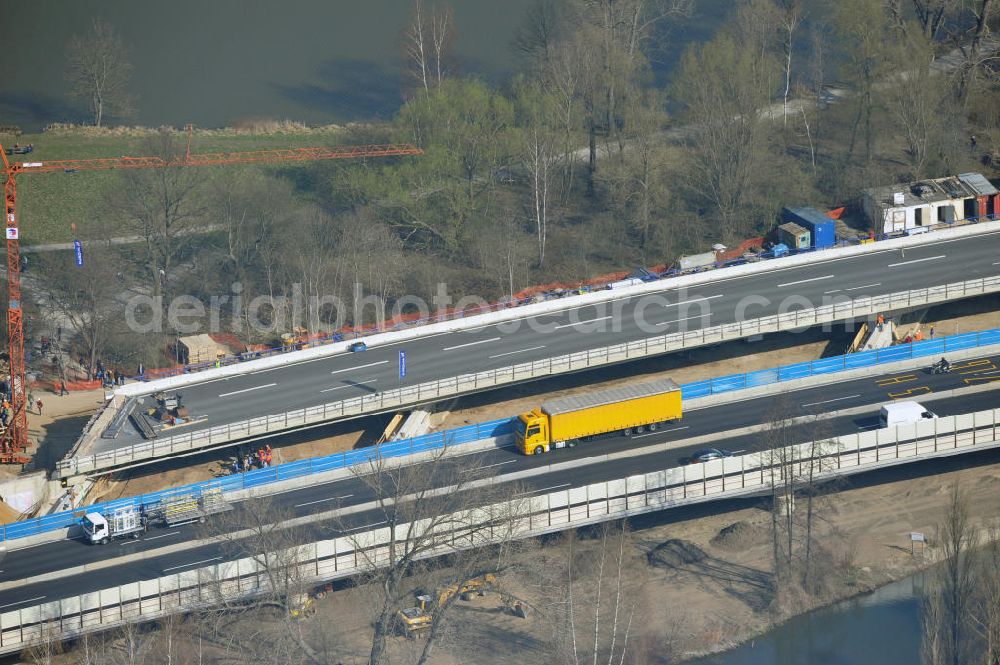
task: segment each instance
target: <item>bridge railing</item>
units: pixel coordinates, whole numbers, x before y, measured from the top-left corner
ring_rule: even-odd
[[[807,476],[817,481],[905,463],[997,447],[1000,439],[1000,408],[892,428],[852,434],[825,441],[799,444],[776,451],[765,451],[648,473],[520,498],[502,504],[468,509],[431,524],[444,524],[449,531],[431,532],[426,523],[397,525],[395,545],[408,536],[440,544],[423,554],[428,557],[514,538],[524,538],[705,501],[764,493],[775,487],[800,484]],[[0,614],[0,653],[11,653],[48,639],[66,639],[85,633],[158,618],[268,591],[268,580],[281,576],[265,575],[259,555],[15,609]],[[273,560],[296,561],[297,572],[289,577],[309,583],[348,577],[371,570],[372,562],[388,560],[391,534],[387,527],[307,544]]]
[[[456,321],[461,325],[473,325],[472,316],[480,324],[486,324],[492,315],[501,319],[526,315],[529,309],[535,314],[560,310],[578,303],[603,302],[610,298],[617,298],[667,290],[681,286],[688,287],[712,278],[697,274],[704,271],[696,270],[676,274],[669,271],[658,276],[678,277],[673,281],[653,280],[649,283],[641,279],[639,283],[612,290],[597,289],[597,294],[572,296],[572,303],[560,301],[561,296],[573,294],[564,290],[555,298],[544,298],[558,302],[538,303],[522,310],[514,305],[527,305],[529,300],[491,305],[482,310],[470,310],[444,315],[437,314],[419,323],[452,329]],[[342,342],[336,345],[308,344],[308,349],[297,354],[275,353],[260,361],[246,354],[213,363],[213,378],[238,375],[246,372],[334,354],[346,350],[347,345],[342,336],[335,335],[327,341]],[[975,219],[936,225],[935,229],[941,228],[942,234],[923,234],[913,239],[906,237],[887,238],[888,244],[878,246],[863,242],[840,248],[840,256],[847,257],[874,250],[883,250],[891,245],[902,249],[909,244],[958,238],[976,234],[993,232],[1000,228],[1000,223],[987,219]],[[134,383],[120,389],[119,393],[135,396],[192,384],[207,379],[183,372],[170,377],[159,377],[163,380],[158,384]],[[732,274],[757,274],[770,268],[766,261],[739,259],[725,263],[722,267],[729,267]],[[90,454],[97,438],[107,435],[99,431],[83,434],[73,447],[72,456]],[[810,248],[792,252],[784,265],[791,267],[813,261],[815,251],[831,255],[826,249],[816,250]],[[372,332],[409,336],[426,334],[422,327],[411,322]],[[299,346],[282,347],[281,351],[297,351]],[[255,361],[244,367],[239,364],[247,359]],[[657,277],[649,272],[648,277]]]
[[[103,452],[63,459],[57,462],[56,472],[62,479],[153,459],[330,421],[397,409],[550,375],[564,373],[762,334],[806,327],[981,294],[1000,291],[1000,275],[927,288],[857,299],[689,331],[682,331],[570,354],[378,392],[354,398],[218,426],[175,436],[155,439]]]

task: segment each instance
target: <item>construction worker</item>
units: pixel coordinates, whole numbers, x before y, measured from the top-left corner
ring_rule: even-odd
[[[68,394],[68,392],[65,380],[61,380],[60,383],[60,396],[64,396]]]
[[[265,466],[270,467],[272,463],[272,453],[269,446],[265,452]]]
[[[885,321],[884,315],[880,313],[877,317],[877,323],[879,332],[881,332],[883,328]]]
[[[931,326],[929,332],[929,337],[932,341],[933,340],[935,336],[935,330],[934,326]]]
[[[921,330],[918,329],[915,333],[914,336],[914,341],[917,342],[922,341],[923,337]]]
[[[42,414],[43,403],[41,399],[37,399],[36,404],[37,410],[39,415],[43,415]]]

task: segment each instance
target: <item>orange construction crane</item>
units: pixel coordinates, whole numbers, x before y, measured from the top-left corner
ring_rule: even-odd
[[[185,155],[170,158],[156,157],[127,157],[40,161],[10,162],[1,144],[0,149],[5,174],[4,191],[6,222],[8,299],[7,318],[12,416],[0,440],[0,463],[23,463],[31,459],[23,454],[28,445],[26,376],[25,369],[23,311],[21,297],[21,259],[19,243],[20,231],[16,208],[16,177],[22,174],[29,174],[96,170],[161,168],[298,161],[414,155],[422,154],[422,150],[409,144],[363,145],[328,147],[311,147],[250,151],[192,154],[190,150],[191,127],[188,126],[188,145]]]

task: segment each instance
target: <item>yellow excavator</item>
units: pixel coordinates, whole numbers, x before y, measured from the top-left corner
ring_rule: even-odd
[[[399,610],[397,617],[401,632],[408,637],[415,637],[425,634],[432,627],[434,607],[441,607],[457,594],[461,600],[469,601],[476,597],[484,596],[489,592],[496,591],[497,581],[495,574],[487,573],[459,583],[455,583],[438,589],[435,606],[435,598],[426,594],[417,595],[417,606]],[[507,609],[517,616],[527,617],[527,606],[519,600],[504,597]]]

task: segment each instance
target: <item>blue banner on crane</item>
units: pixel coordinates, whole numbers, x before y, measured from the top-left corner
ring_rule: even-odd
[[[77,267],[84,267],[84,262],[83,247],[81,241],[77,240],[74,240],[74,248],[75,260]]]

